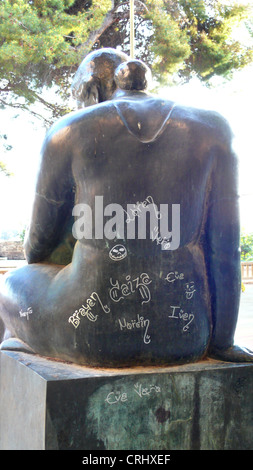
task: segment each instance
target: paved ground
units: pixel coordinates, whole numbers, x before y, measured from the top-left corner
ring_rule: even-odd
[[[235,336],[235,340],[236,344],[239,344],[248,347],[253,350],[253,284],[245,284],[245,292],[242,292],[241,297],[239,316]]]

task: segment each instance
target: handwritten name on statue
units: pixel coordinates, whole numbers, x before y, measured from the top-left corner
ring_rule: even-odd
[[[183,280],[184,278],[184,273],[180,273],[176,271],[171,271],[173,272],[168,273],[165,278],[165,280],[169,283],[173,283],[177,280]]]
[[[182,331],[185,332],[189,330],[189,327],[195,317],[194,314],[185,312],[184,311],[180,306],[170,306],[170,307],[172,310],[172,314],[169,315],[169,318],[174,318],[172,319],[180,320],[180,319],[187,323],[183,326]]]
[[[103,305],[103,304],[99,296],[96,292],[93,292],[87,300],[86,305],[82,305],[82,307],[78,310],[77,310],[70,316],[68,321],[76,328],[79,326],[80,322],[80,314],[82,317],[86,317],[89,321],[93,322],[97,321],[98,315],[94,315],[92,311],[92,309],[96,304],[98,302],[105,313],[109,313],[110,309],[107,305]]]
[[[128,281],[120,284],[118,280],[114,283],[110,278],[110,283],[112,287],[109,290],[109,296],[114,302],[118,302],[125,297],[129,295],[133,294],[138,291],[140,294],[142,300],[142,304],[150,301],[151,297],[150,291],[148,287],[147,287],[152,281],[146,273],[142,273],[142,274],[134,279],[131,279],[130,275],[126,276],[125,280]],[[90,296],[86,301],[86,305],[83,305],[77,310],[69,317],[68,322],[72,324],[76,329],[80,324],[80,316],[85,317],[92,322],[96,322],[99,315],[94,315],[94,311],[91,310],[98,302],[104,313],[109,313],[110,309],[108,306],[103,304],[99,296],[95,291]]]
[[[29,320],[29,314],[30,316],[33,312],[31,307],[29,307],[28,306],[27,311],[23,312],[22,308],[19,312],[20,317],[28,318],[26,319]]]
[[[181,281],[185,279],[185,277],[184,273],[180,273],[177,271],[172,271],[166,275],[165,280],[169,283],[175,283],[176,280]],[[184,284],[185,296],[186,299],[189,300],[193,298],[195,291],[196,293],[195,285],[194,281],[191,281]]]
[[[126,329],[128,330],[132,330],[132,331],[140,328],[145,329],[144,333],[143,340],[145,344],[149,344],[151,340],[150,336],[147,334],[150,323],[149,319],[144,319],[144,317],[137,314],[137,319],[128,321],[124,318],[117,320],[119,321],[120,329],[122,330]]]
[[[155,240],[157,245],[162,245],[162,249],[167,250],[169,249],[171,245],[169,239],[165,237],[166,238],[161,237],[159,234],[159,232],[158,227],[155,227],[154,230],[151,231],[151,238],[153,243]],[[170,238],[171,240],[171,237]]]
[[[163,216],[162,215],[157,209],[157,208],[156,204],[155,204],[152,196],[147,196],[145,200],[141,202],[137,202],[133,207],[134,208],[130,208],[131,214],[133,217],[131,218],[128,212],[124,210],[124,211],[127,215],[126,223],[129,223],[135,219],[135,217],[140,217],[140,215],[143,208],[144,210],[147,206],[152,205],[154,209],[155,216],[158,220],[159,219]]]
[[[143,273],[134,279],[131,279],[131,275],[126,275],[125,280],[128,282],[119,283],[119,281],[113,282],[112,278],[110,278],[110,283],[112,287],[110,288],[109,293],[111,300],[115,302],[118,302],[128,296],[133,294],[138,291],[140,293],[142,300],[141,304],[147,303],[151,300],[151,296],[149,288],[147,287],[152,281],[147,273]]]
[[[152,394],[156,394],[161,392],[161,390],[159,386],[155,385],[150,385],[146,387],[145,387],[141,384],[137,383],[135,384],[134,385],[133,392],[137,394],[141,399],[145,397],[151,396]],[[129,400],[129,396],[127,392],[117,391],[111,391],[107,396],[105,400],[109,405],[112,405],[121,403],[126,402]]]

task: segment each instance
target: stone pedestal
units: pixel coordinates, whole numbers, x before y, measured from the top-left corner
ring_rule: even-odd
[[[7,450],[129,450],[194,450],[253,449],[253,364],[232,364],[209,360],[190,365],[161,368],[109,369],[93,369],[60,362],[23,353],[0,351],[0,378],[0,450]]]

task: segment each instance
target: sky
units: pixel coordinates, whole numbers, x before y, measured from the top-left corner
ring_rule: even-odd
[[[253,95],[252,91],[253,77],[253,65],[235,74],[232,81],[217,80],[212,88],[207,88],[194,78],[189,84],[167,88],[160,91],[160,95],[186,105],[218,111],[227,119],[234,133],[234,148],[239,158],[239,180],[241,227],[246,233],[253,233],[253,219],[252,215],[253,201],[253,179],[252,124]],[[13,146],[12,150],[0,155],[0,160],[4,161],[8,167],[9,171],[13,172],[13,176],[8,178],[0,174],[0,232],[4,229],[8,230],[17,229],[21,232],[29,221],[35,187],[36,175],[39,167],[40,151],[46,131],[41,122],[24,112],[11,109],[0,110],[1,128],[1,134],[6,134],[8,138],[6,142]]]
[[[0,110],[1,128],[1,134],[7,134],[6,144],[12,145],[12,150],[1,154],[0,158],[6,165],[12,176],[7,177],[0,173],[0,233],[4,230],[8,230],[17,229],[21,232],[29,220],[35,187],[36,176],[39,164],[40,148],[45,135],[45,128],[42,127],[40,122],[34,122],[27,113],[16,110],[8,109]]]
[[[172,99],[186,105],[216,111],[226,118],[234,134],[233,145],[234,150],[237,155],[239,164],[239,183],[240,205],[241,229],[248,233],[253,233],[253,161],[252,138],[252,120],[253,98],[252,86],[253,84],[253,64],[241,71],[236,72],[232,80],[228,82],[217,78],[213,83],[213,88],[207,88],[201,84],[197,79],[193,79],[188,85],[168,89],[168,91],[164,91],[168,98]]]

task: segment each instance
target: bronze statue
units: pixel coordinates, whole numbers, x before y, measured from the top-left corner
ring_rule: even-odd
[[[51,128],[44,141],[31,223],[25,246],[28,265],[3,277],[0,292],[0,314],[6,329],[1,349],[21,349],[50,357],[93,366],[111,367],[179,364],[197,361],[207,356],[227,361],[253,361],[253,352],[233,345],[240,297],[240,266],[237,179],[237,160],[231,148],[231,131],[225,120],[216,113],[179,106],[170,101],[149,95],[146,88],[150,71],[141,61],[131,60],[114,50],[105,49],[93,53],[86,58],[74,81],[74,91],[80,110],[64,117]],[[103,61],[107,74],[101,73]],[[89,106],[81,109],[82,100]],[[174,226],[180,216],[180,225]]]

